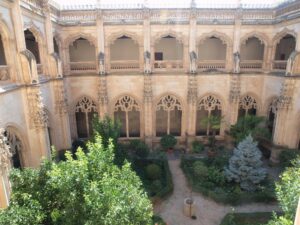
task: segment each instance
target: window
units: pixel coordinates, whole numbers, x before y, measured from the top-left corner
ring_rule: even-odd
[[[239,109],[238,116],[239,118],[248,115],[256,115],[257,103],[256,99],[249,95],[244,96],[246,97],[241,98],[240,102],[239,103]]]

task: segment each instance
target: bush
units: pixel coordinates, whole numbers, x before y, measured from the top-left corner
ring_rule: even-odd
[[[290,149],[282,151],[279,155],[280,165],[283,167],[287,167],[292,165],[292,160],[294,160],[298,156],[300,155],[300,151],[299,150],[295,150]]]
[[[160,180],[154,180],[151,185],[151,189],[156,195],[162,188],[162,184]]]
[[[161,170],[160,166],[159,166],[156,164],[149,164],[146,168],[147,177],[150,179],[154,180],[159,179],[160,179],[161,175]]]
[[[208,173],[208,169],[202,161],[197,161],[193,163],[193,171],[196,176],[201,177],[207,177]]]
[[[225,176],[223,172],[224,171],[222,171],[217,168],[213,167],[209,167],[208,169],[208,173],[207,176],[209,181],[217,185],[221,185],[220,186],[224,185],[226,178],[225,180]]]
[[[141,158],[146,158],[149,154],[150,151],[148,145],[147,147],[146,143],[140,140],[131,140],[129,144],[129,147],[133,154]]]
[[[195,153],[199,153],[203,152],[204,148],[204,144],[201,143],[197,141],[194,141],[192,144],[192,152]]]
[[[165,151],[169,149],[172,149],[177,143],[177,142],[176,138],[172,135],[165,135],[161,138],[160,143],[162,147]]]

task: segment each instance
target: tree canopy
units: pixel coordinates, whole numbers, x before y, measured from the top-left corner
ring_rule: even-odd
[[[39,169],[26,168],[23,170],[13,170],[10,178],[12,185],[12,193],[10,206],[7,209],[0,211],[0,225],[22,225],[26,224],[35,225],[114,225],[119,224],[138,225],[151,224],[152,210],[152,205],[146,194],[142,188],[142,184],[139,178],[132,170],[129,163],[125,162],[123,166],[120,167],[114,164],[114,157],[112,140],[106,149],[103,147],[100,135],[95,135],[94,142],[87,143],[88,153],[85,154],[80,148],[76,154],[77,158],[75,161],[69,152],[66,156],[67,160],[57,163],[50,161],[44,161]]]

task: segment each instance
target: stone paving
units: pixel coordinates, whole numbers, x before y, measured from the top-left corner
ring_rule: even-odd
[[[168,225],[219,225],[222,219],[227,213],[232,211],[232,207],[225,205],[220,204],[213,201],[205,197],[198,193],[193,192],[192,195],[196,205],[196,215],[197,219],[195,220],[192,219],[183,215],[183,202],[185,198],[191,196],[191,190],[188,186],[184,175],[180,167],[180,159],[170,158],[169,160],[169,164],[173,179],[174,187],[174,191],[172,195],[167,199],[159,204],[155,205],[155,212],[161,216]],[[277,211],[280,209],[274,204],[265,204],[253,203],[234,207],[235,212],[258,212]]]

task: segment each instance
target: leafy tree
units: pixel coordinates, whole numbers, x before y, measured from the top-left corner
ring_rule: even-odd
[[[161,138],[160,143],[161,145],[164,150],[172,149],[177,143],[177,139],[172,135],[165,135]]]
[[[206,117],[201,120],[201,122],[205,127],[209,127],[209,130],[212,131],[212,135],[209,139],[209,143],[212,150],[215,150],[216,140],[216,131],[220,129],[222,120],[222,118],[221,116],[217,116],[211,115],[207,117]]]
[[[238,144],[237,148],[235,148],[233,152],[233,156],[230,158],[228,167],[225,170],[225,174],[229,182],[230,181],[234,181],[240,184],[241,188],[247,191],[252,191],[256,190],[256,185],[260,183],[261,181],[265,179],[266,175],[266,170],[262,166],[263,164],[261,160],[262,155],[260,151],[257,146],[257,143],[253,141],[252,135],[248,135],[243,141]]]
[[[300,156],[292,162],[292,167],[288,167],[282,174],[280,177],[280,181],[276,183],[276,193],[279,204],[284,213],[282,216],[275,215],[273,219],[267,225],[292,225],[294,220],[298,202],[300,195]]]
[[[107,148],[103,147],[100,136],[94,135],[95,142],[90,142],[87,144],[88,152],[86,155],[80,148],[76,154],[77,160],[74,160],[70,152],[66,154],[66,160],[56,164],[51,161],[44,161],[39,169],[35,169],[27,168],[22,171],[18,170],[14,170],[11,176],[12,190],[11,203],[9,207],[0,213],[0,225],[21,225],[25,224],[36,225],[110,225],[121,224],[138,225],[151,224],[152,210],[152,205],[142,187],[142,183],[136,174],[132,170],[130,165],[126,163],[120,168],[114,164],[113,144],[110,142]]]
[[[117,144],[118,139],[120,135],[120,131],[121,125],[119,121],[115,121],[107,115],[103,118],[105,119],[101,119],[97,116],[96,115],[93,119],[93,125],[94,135],[93,140],[98,134],[102,137],[102,141],[104,148],[107,148],[109,144],[110,141],[108,140],[112,139],[112,142],[115,147]]]
[[[252,135],[255,139],[258,137],[270,138],[270,134],[269,130],[265,127],[265,118],[263,117],[259,117],[251,115],[247,115],[238,119],[237,123],[230,128],[230,135],[234,138],[236,143],[240,142],[249,135]]]

